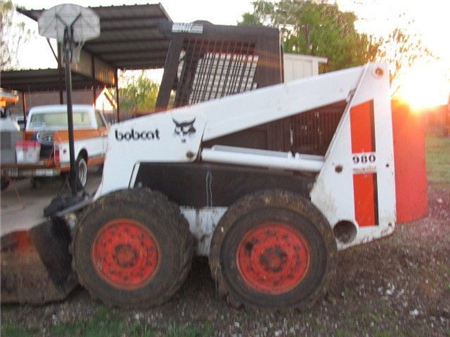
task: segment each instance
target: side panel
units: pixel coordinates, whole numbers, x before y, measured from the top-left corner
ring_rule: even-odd
[[[391,108],[389,89],[388,71],[386,67],[378,64],[369,64],[362,75],[360,83],[351,97],[329,148],[325,157],[325,164],[319,175],[311,193],[311,198],[313,202],[326,216],[332,227],[341,222],[350,222],[354,224],[356,229],[356,236],[349,242],[338,242],[338,247],[342,249],[378,238],[393,232],[396,219],[396,210],[393,139]]]
[[[268,170],[219,165],[203,164],[186,164],[180,163],[176,164],[164,163],[141,163],[132,186],[137,187],[148,187],[166,194],[170,200],[181,206],[200,208],[207,207],[227,207],[246,194],[259,190],[270,189],[285,189],[308,197],[310,189],[314,183],[313,179],[300,176],[295,176],[290,172],[286,173]]]

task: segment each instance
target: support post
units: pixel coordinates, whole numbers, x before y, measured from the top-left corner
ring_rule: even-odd
[[[91,55],[91,74],[92,78],[93,96],[93,106],[95,107],[97,95],[96,88],[95,68],[95,59],[94,55]]]
[[[71,64],[70,63],[71,46],[73,39],[73,27],[71,26],[65,28],[64,50],[65,56],[65,80],[66,86],[67,104],[68,126],[69,145],[70,165],[70,170],[69,181],[73,198],[77,196],[77,168],[75,164],[74,149],[73,117],[72,100],[71,94],[72,94]]]
[[[117,111],[117,122],[120,122],[120,106],[119,93],[118,76],[118,69],[116,69],[115,76],[115,85],[116,93]]]
[[[58,69],[59,89],[59,99],[61,106],[64,102],[63,97],[63,79],[62,60],[62,53],[61,51],[62,47],[61,43],[58,42],[57,44],[58,52],[58,60],[57,58],[58,64]]]
[[[27,114],[26,112],[27,108],[26,103],[26,99],[25,92],[22,92],[22,102],[23,110],[24,124],[24,128],[25,128],[27,121]]]

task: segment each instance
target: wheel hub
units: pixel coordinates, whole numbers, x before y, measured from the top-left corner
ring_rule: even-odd
[[[138,257],[138,251],[134,249],[131,245],[127,244],[128,245],[118,245],[115,249],[116,255],[112,257],[115,259],[116,263],[122,267],[131,267],[135,265]]]
[[[277,245],[277,246],[268,248],[261,254],[259,262],[267,272],[271,272],[276,273],[281,271],[287,262],[287,256],[285,251],[281,247]]]
[[[287,292],[292,289],[300,283],[306,275],[309,269],[310,259],[309,244],[302,234],[287,224],[276,222],[266,222],[247,233],[241,241],[238,247],[237,254],[237,264],[239,271],[247,285],[256,291],[271,294],[279,294]]]
[[[130,219],[116,219],[105,224],[97,234],[92,247],[92,251],[91,255],[94,267],[99,275],[107,282],[117,288],[126,289],[135,289],[140,287],[149,282],[153,277],[159,268],[160,260],[160,252],[158,244],[151,232],[151,231],[138,222]]]

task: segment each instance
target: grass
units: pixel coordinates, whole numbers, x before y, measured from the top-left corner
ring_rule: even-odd
[[[113,337],[128,336],[132,337],[136,336],[149,337],[152,335],[147,326],[139,325],[127,325],[125,319],[121,317],[111,309],[104,307],[87,321],[79,320],[69,323],[59,323],[46,329],[44,334],[57,337],[81,336],[92,337]],[[10,324],[6,323],[2,325],[1,332],[2,336],[19,337],[26,337],[30,336],[41,335],[40,331],[32,330],[28,330],[16,324]]]
[[[16,323],[3,323],[1,327],[1,336],[16,337],[28,337],[45,335],[55,337],[70,337],[74,336],[93,337],[119,337],[123,336],[132,337],[151,337],[155,335],[159,336],[174,337],[208,337],[213,335],[214,331],[210,323],[200,324],[199,326],[193,325],[187,325],[172,323],[165,329],[154,329],[145,323],[135,322],[130,324],[126,317],[121,315],[115,310],[104,307],[87,321],[79,320],[69,323],[59,323],[47,328],[44,333],[38,329],[27,329]]]
[[[173,323],[171,323],[168,327],[167,331],[166,332],[166,337],[208,337],[213,335],[213,331],[210,325],[207,325],[205,328],[201,329],[195,326],[191,326],[177,325]]]
[[[18,325],[14,324],[10,324],[6,323],[7,324],[2,324],[1,330],[1,334],[2,336],[15,337],[30,337],[34,335],[34,331],[29,331]]]
[[[450,183],[450,138],[441,137],[436,135],[430,135],[432,134],[426,136],[426,157],[427,171],[428,181],[434,185],[438,187],[442,186],[442,183],[446,184]]]

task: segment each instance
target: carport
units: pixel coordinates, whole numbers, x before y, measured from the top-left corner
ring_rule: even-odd
[[[145,4],[143,5],[122,6],[90,7],[100,17],[101,34],[97,39],[88,41],[83,45],[78,64],[72,66],[72,86],[74,90],[92,88],[94,102],[98,91],[105,87],[116,88],[117,114],[117,120],[120,121],[120,105],[118,93],[118,70],[130,70],[163,68],[170,43],[172,21],[161,4]],[[58,67],[54,69],[20,70],[3,71],[1,75],[1,88],[9,90],[16,90],[22,93],[23,114],[26,118],[26,103],[25,96],[27,92],[59,91],[59,103],[64,104],[65,80],[61,48],[58,43],[57,51],[53,51]],[[22,8],[17,8],[20,13],[36,21],[45,9],[37,10],[29,10]]]

